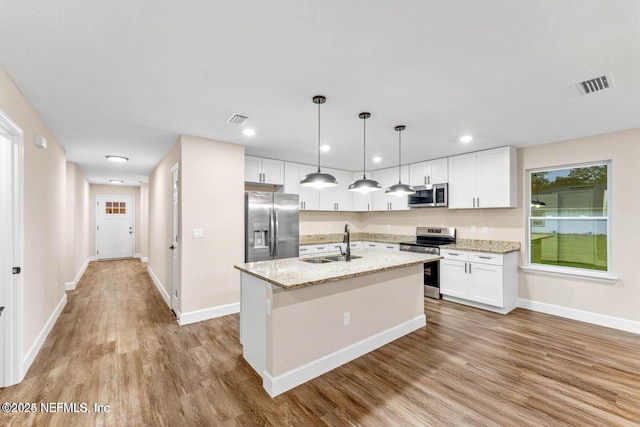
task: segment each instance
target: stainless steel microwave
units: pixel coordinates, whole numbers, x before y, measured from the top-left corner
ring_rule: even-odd
[[[448,184],[435,184],[431,185],[414,187],[417,193],[408,196],[408,206],[411,208],[436,207],[446,207],[448,204]]]

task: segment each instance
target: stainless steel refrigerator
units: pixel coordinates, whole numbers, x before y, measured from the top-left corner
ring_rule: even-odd
[[[299,196],[295,194],[289,194],[265,192],[245,192],[245,262],[250,262],[295,257],[299,257]]]

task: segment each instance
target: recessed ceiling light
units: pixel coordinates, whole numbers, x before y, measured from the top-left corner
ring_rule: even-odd
[[[112,184],[122,184],[125,182],[121,180],[110,180],[108,181]]]
[[[327,145],[323,145],[320,147],[321,151],[326,152],[330,151],[331,147]]]
[[[372,159],[373,161],[373,162],[377,163],[381,162],[382,158],[378,156],[377,156]]]
[[[246,136],[254,136],[256,132],[256,131],[250,128],[247,128],[243,130],[243,134]]]
[[[470,135],[465,135],[460,138],[460,142],[464,143],[468,143],[472,141],[473,137]]]
[[[107,155],[106,158],[107,159],[114,162],[127,162],[129,159],[126,157],[114,155]]]

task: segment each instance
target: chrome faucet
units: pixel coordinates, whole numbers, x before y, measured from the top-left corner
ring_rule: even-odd
[[[343,243],[346,243],[346,261],[349,262],[351,261],[350,239],[350,229],[348,224],[345,224]]]

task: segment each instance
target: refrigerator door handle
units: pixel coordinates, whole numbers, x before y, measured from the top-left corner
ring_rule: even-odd
[[[274,257],[274,234],[275,236],[274,227],[274,212],[272,208],[269,212],[269,253],[270,257]]]
[[[273,240],[274,244],[273,255],[274,258],[277,258],[278,252],[278,239],[279,229],[278,210],[274,208],[274,225]]]

